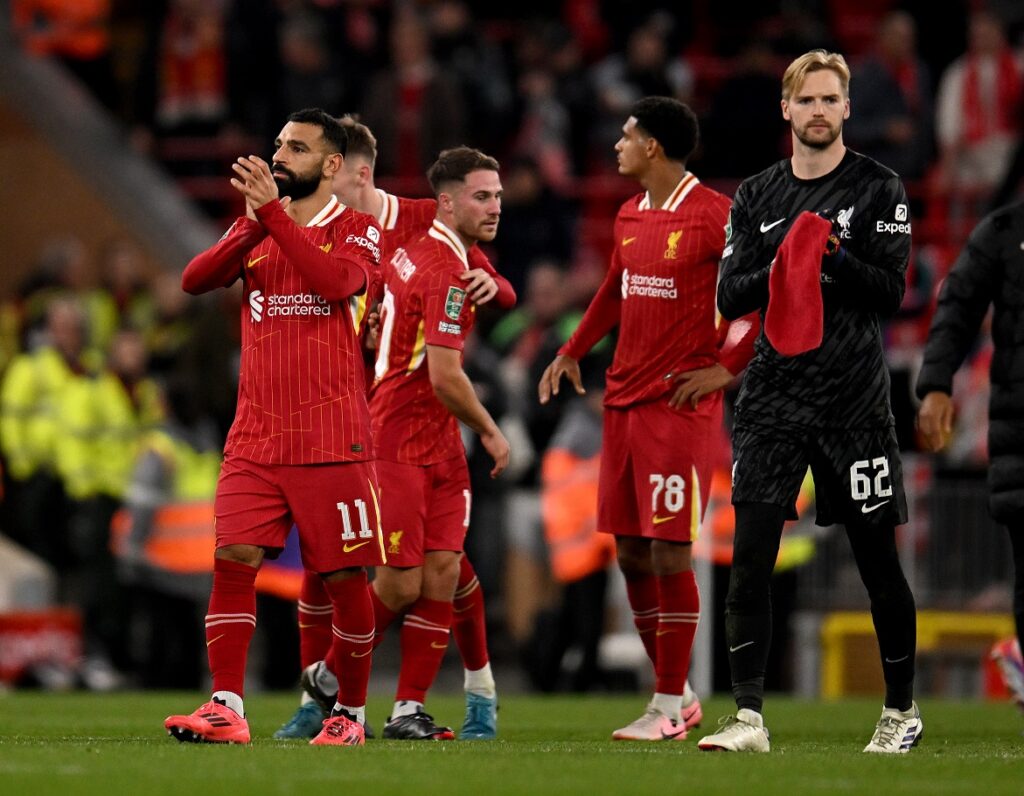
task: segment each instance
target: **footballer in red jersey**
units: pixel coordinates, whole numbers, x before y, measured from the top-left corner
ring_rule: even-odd
[[[614,327],[620,329],[613,362],[607,371],[597,530],[616,535],[617,551],[636,625],[656,671],[656,691],[643,717],[612,733],[616,740],[682,740],[701,717],[701,707],[686,681],[699,612],[699,595],[690,556],[707,502],[722,418],[722,390],[751,358],[756,327],[750,325],[740,344],[724,352],[725,329],[716,311],[715,292],[730,203],[727,198],[703,186],[685,166],[699,138],[696,118],[686,105],[668,98],[650,97],[635,103],[616,148],[620,173],[637,179],[646,190],[622,205],[615,222],[613,260],[604,281],[577,329],[542,376],[538,391],[543,404],[555,393],[564,374],[581,394],[578,360]]]
[[[370,129],[349,116],[340,118],[348,133],[348,149],[343,167],[334,175],[334,192],[344,204],[375,216],[382,230],[382,262],[388,263],[395,250],[426,234],[438,213],[436,198],[411,199],[387,193],[374,185],[374,168],[377,154],[376,141]],[[460,739],[492,740],[497,734],[497,694],[487,646],[485,606],[481,586],[467,555],[461,557],[454,601],[452,631],[463,663],[467,713],[459,734]],[[307,693],[291,718],[275,734],[275,739],[304,738],[316,734],[337,688],[333,674],[334,662],[330,650],[330,604],[319,577],[310,572],[304,574],[298,606],[298,620],[303,686]],[[501,293],[495,270],[477,245],[467,249],[470,270],[458,274],[470,300],[479,305],[492,300],[504,310],[513,306],[516,298],[511,286],[501,279]],[[416,601],[419,592],[390,590],[386,605],[377,594],[387,581],[386,575],[372,587],[377,626],[375,644],[382,642],[387,627]],[[382,289],[372,297],[360,296],[359,317],[367,317],[366,308],[377,306],[384,297]],[[402,550],[401,534],[390,548],[395,556]],[[371,366],[368,383],[375,379]]]
[[[255,156],[238,158],[231,183],[245,198],[247,211],[216,245],[195,257],[182,274],[183,289],[195,295],[242,280],[244,292],[238,410],[229,435],[215,501],[217,547],[212,591],[206,622],[207,647],[213,682],[213,698],[192,714],[167,717],[166,730],[182,741],[249,742],[249,733],[242,702],[246,656],[255,622],[255,575],[265,556],[278,554],[293,523],[298,526],[305,568],[321,574],[331,602],[335,658],[341,662],[336,710],[314,742],[344,745],[361,744],[373,637],[373,610],[364,567],[386,561],[380,526],[379,497],[359,344],[349,299],[365,291],[379,265],[381,231],[373,218],[340,204],[331,191],[332,177],[344,162],[347,132],[334,118],[317,108],[292,113],[278,137],[271,164]]]
[[[389,552],[389,565],[378,569],[375,585],[378,633],[408,604],[401,631],[402,661],[394,709],[384,729],[384,738],[451,738],[451,730],[435,724],[424,711],[424,698],[439,669],[450,630],[462,548],[470,517],[470,483],[458,420],[476,432],[495,463],[491,476],[497,476],[508,463],[508,443],[481,403],[462,369],[462,350],[474,323],[476,307],[466,277],[470,271],[470,252],[479,240],[492,240],[497,231],[501,191],[497,162],[476,150],[462,147],[443,152],[427,174],[437,197],[437,215],[429,231],[398,250],[384,268],[385,293],[381,309],[377,362],[370,403],[382,485],[382,522]],[[512,289],[502,277],[488,277],[487,292],[500,303],[509,301]],[[410,606],[407,595],[416,595]]]

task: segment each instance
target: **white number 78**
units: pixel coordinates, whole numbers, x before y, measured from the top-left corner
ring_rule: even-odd
[[[658,512],[658,499],[664,491],[664,507],[667,511],[675,513],[680,511],[685,503],[685,481],[679,474],[671,474],[667,478],[660,474],[651,474],[648,481],[653,485],[652,494],[652,512]]]

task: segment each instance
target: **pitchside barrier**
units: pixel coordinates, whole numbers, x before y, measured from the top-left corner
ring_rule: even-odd
[[[917,631],[918,692],[946,696],[982,695],[995,699],[1005,699],[1006,693],[989,671],[988,654],[994,643],[1015,633],[1012,615],[1001,613],[925,611],[918,612]],[[855,695],[877,695],[883,681],[878,649],[870,612],[840,612],[826,614],[821,626],[821,697],[835,699]]]
[[[899,554],[918,609],[918,693],[955,697],[1005,697],[1005,693],[988,657],[992,644],[1015,633],[1011,612],[1013,566],[1006,532],[988,514],[988,488],[984,469],[933,469],[931,458],[907,453],[904,464],[910,521],[898,529]],[[878,693],[882,682],[881,666],[866,595],[850,553],[845,533],[838,527],[822,531],[814,559],[800,571],[795,625],[797,630],[796,667],[804,677],[818,679],[817,693],[826,698]]]

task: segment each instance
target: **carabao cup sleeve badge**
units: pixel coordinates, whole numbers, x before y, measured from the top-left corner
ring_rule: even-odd
[[[453,320],[459,320],[466,296],[466,291],[457,287],[450,286],[447,295],[445,303],[445,313],[447,317]]]

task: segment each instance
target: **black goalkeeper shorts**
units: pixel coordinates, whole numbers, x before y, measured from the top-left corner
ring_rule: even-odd
[[[899,449],[894,428],[867,431],[855,430],[808,430],[798,433],[785,433],[762,427],[736,427],[733,432],[732,503],[759,502],[780,505],[786,509],[790,519],[796,519],[796,499],[809,466],[814,482],[818,525],[847,524],[893,526],[905,523],[908,517]]]

